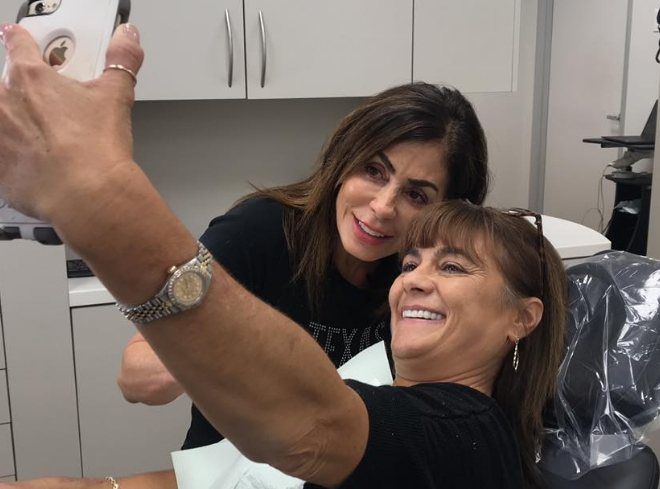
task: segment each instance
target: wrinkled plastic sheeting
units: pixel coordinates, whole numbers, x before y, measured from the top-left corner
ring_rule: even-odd
[[[610,252],[587,259],[568,269],[569,285],[569,307],[566,355],[559,372],[558,387],[553,406],[546,414],[546,433],[540,459],[541,468],[567,479],[577,479],[592,469],[628,460],[643,448],[641,444],[649,433],[658,427],[658,417],[660,410],[660,261],[624,252]]]

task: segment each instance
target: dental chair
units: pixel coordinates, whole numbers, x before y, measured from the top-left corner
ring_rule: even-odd
[[[660,472],[656,455],[642,442],[657,422],[660,411],[660,262],[624,252],[609,252],[589,259],[568,269],[569,283],[569,313],[566,355],[559,372],[557,393],[545,416],[546,433],[538,464],[547,487],[551,489],[657,489]]]

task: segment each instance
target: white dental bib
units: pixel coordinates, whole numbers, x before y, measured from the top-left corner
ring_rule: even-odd
[[[194,449],[172,452],[172,460],[179,489],[302,489],[304,481],[287,475],[268,465],[256,463],[243,456],[233,444],[226,439],[215,444]],[[353,379],[371,385],[391,385],[393,381],[386,354],[384,343],[380,342],[364,350],[337,370],[343,379]]]

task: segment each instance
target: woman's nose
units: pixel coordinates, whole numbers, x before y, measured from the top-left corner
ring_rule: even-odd
[[[433,285],[432,281],[424,269],[417,267],[417,268],[404,274],[402,278],[404,290],[408,293],[427,293],[432,290]]]
[[[371,201],[371,207],[375,214],[380,219],[391,219],[395,217],[396,214],[397,190],[389,186],[381,188]]]

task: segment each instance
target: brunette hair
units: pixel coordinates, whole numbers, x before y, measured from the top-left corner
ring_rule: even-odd
[[[475,241],[481,239],[485,246],[486,253],[491,253],[506,283],[503,299],[511,302],[521,298],[537,297],[542,300],[544,308],[540,323],[529,335],[519,341],[519,365],[517,373],[513,367],[513,347],[504,360],[494,385],[493,396],[509,418],[519,443],[524,475],[529,486],[538,486],[540,481],[535,462],[543,434],[542,411],[555,394],[557,374],[564,350],[564,335],[567,312],[567,277],[560,257],[548,240],[543,237],[544,260],[541,255],[537,228],[525,218],[507,214],[497,209],[476,206],[463,201],[452,201],[429,206],[410,225],[404,249],[434,247],[440,240],[446,246],[462,248],[476,263],[483,262],[475,248]]]
[[[424,83],[415,83],[391,88],[375,96],[346,116],[342,120],[320,155],[318,167],[311,176],[299,182],[284,186],[259,190],[240,201],[256,197],[267,197],[278,201],[285,207],[284,218],[285,233],[295,269],[294,280],[303,278],[312,305],[319,305],[326,276],[338,238],[335,207],[337,194],[344,179],[374,156],[395,144],[407,141],[440,141],[446,145],[447,183],[445,198],[465,198],[476,204],[482,203],[487,193],[489,180],[486,140],[482,127],[472,106],[458,90]]]

